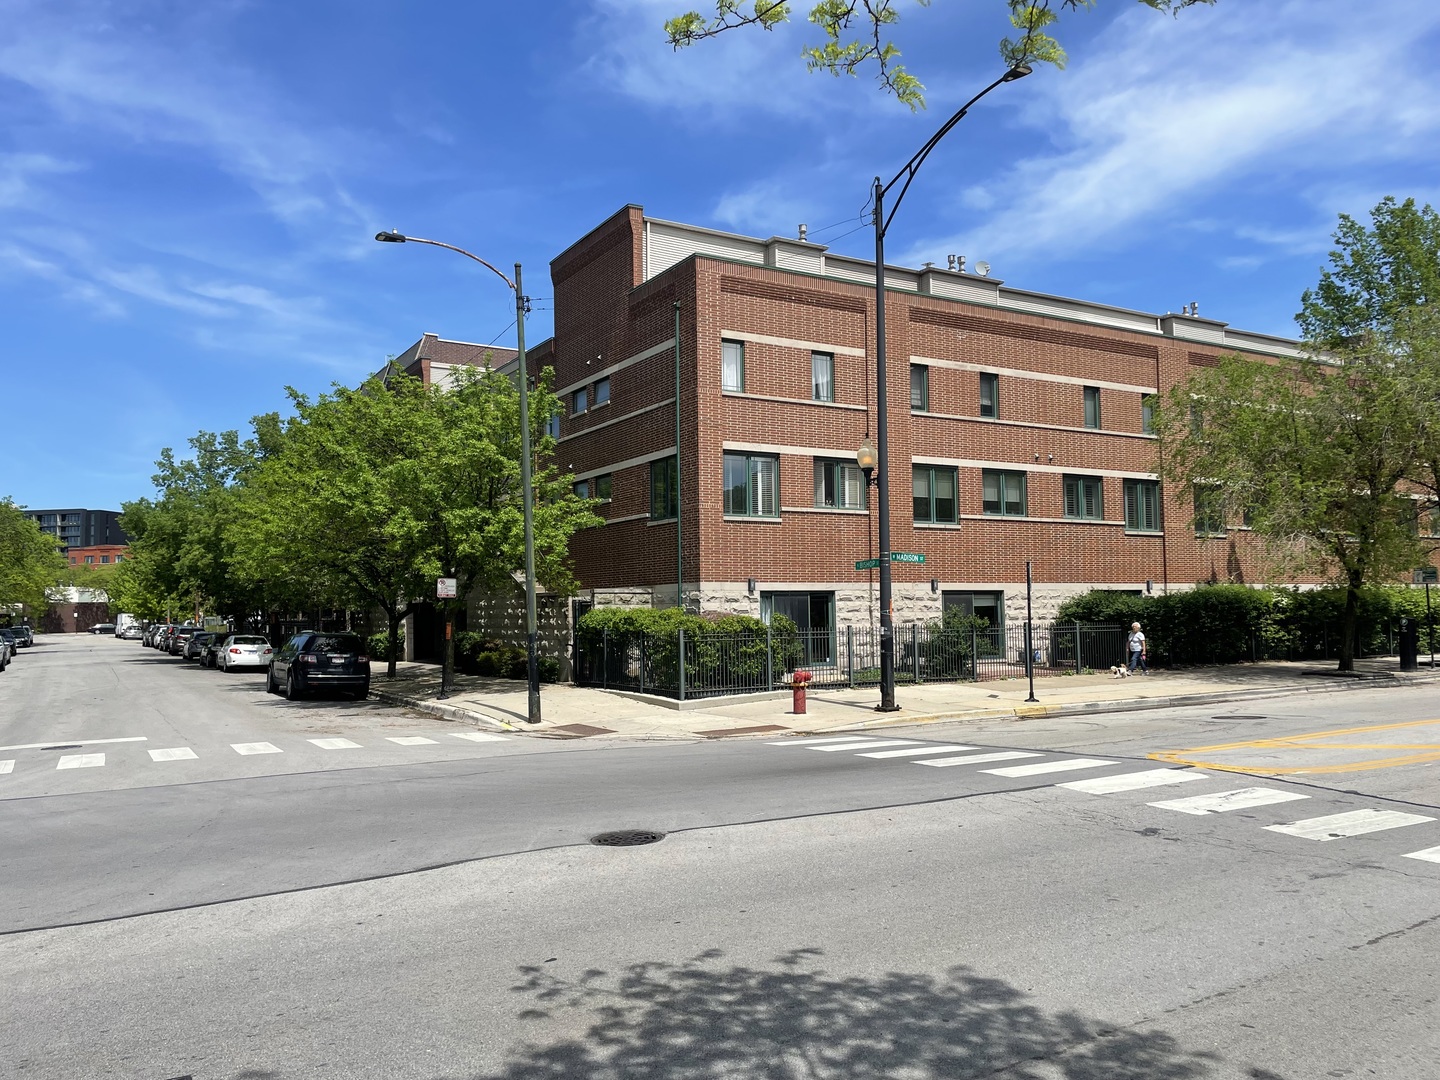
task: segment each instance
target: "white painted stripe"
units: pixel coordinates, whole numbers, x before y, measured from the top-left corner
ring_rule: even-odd
[[[233,749],[239,754],[246,755],[281,753],[281,749],[268,742],[258,742],[254,743],[231,744]]]
[[[8,760],[0,760],[0,774],[6,774],[12,772],[14,767],[15,762],[12,758]]]
[[[417,736],[412,736],[408,737],[387,737],[387,740],[401,745],[411,745],[436,744],[438,740]]]
[[[1014,778],[1077,770],[1088,769],[1117,764],[1114,760],[1077,758],[1018,766],[1007,767],[981,771],[988,774]]]
[[[1433,821],[1431,817],[1390,810],[1379,810],[1371,808],[1301,820],[1288,824],[1265,826],[1266,830],[1307,839],[1325,841],[1375,832]]]
[[[911,762],[915,764],[940,767],[954,766],[1041,756],[1037,753],[1012,751],[943,758]]]
[[[97,754],[62,755],[57,764],[56,769],[67,769],[105,766],[105,756],[102,752]]]
[[[196,759],[198,755],[190,748],[184,747],[164,749],[152,749],[147,751],[154,762],[162,761]]]
[[[840,743],[860,741],[874,738],[874,736],[852,735],[840,736],[810,737],[796,739],[787,739],[768,743],[768,745],[779,746],[811,746],[829,743]]]
[[[916,745],[917,740],[864,739],[839,745],[812,746],[806,748],[820,752],[838,752],[859,749],[865,749],[896,746]]]
[[[9,746],[0,746],[0,752],[15,750],[42,749],[58,745],[78,745],[82,746],[123,743],[141,741],[148,741],[148,737],[125,737],[121,738],[90,740],[82,740],[59,738],[45,742],[29,744],[20,744]]]
[[[970,751],[977,749],[976,747],[957,745],[941,745],[932,744],[924,746],[897,750],[891,750],[858,754],[859,757],[882,759],[902,757],[918,756],[927,754]]]
[[[362,748],[360,744],[344,738],[313,738],[306,740],[320,748],[330,750],[352,748]]]
[[[464,733],[450,733],[457,738],[477,742],[502,741],[507,741],[506,737],[496,734],[477,732],[466,732]]]
[[[1305,799],[1310,796],[1292,792],[1255,787],[1181,799],[1150,803],[1152,807],[1175,810],[1185,813],[1197,815],[1226,812],[1239,809]]]
[[[1437,863],[1440,863],[1440,846],[1438,846],[1403,855],[1402,857]]]
[[[1163,768],[1115,776],[1074,781],[1055,785],[1059,787],[1094,794],[1109,794],[1179,783],[1205,778],[1208,774],[1186,769]]]

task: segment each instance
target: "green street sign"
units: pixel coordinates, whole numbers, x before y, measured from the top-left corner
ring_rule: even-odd
[[[924,564],[926,560],[924,554],[915,553],[897,552],[890,552],[890,561],[894,563]]]
[[[1415,569],[1413,575],[1413,582],[1417,584],[1432,583],[1437,583],[1440,579],[1440,570],[1432,566]]]
[[[869,559],[856,561],[854,565],[856,570],[878,569],[880,562],[879,558]]]

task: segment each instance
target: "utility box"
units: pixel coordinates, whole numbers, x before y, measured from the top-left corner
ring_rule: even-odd
[[[1416,620],[1403,616],[1400,622],[1399,645],[1400,671],[1416,671],[1418,667],[1418,624]]]

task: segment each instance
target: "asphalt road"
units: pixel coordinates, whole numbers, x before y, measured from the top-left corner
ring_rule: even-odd
[[[106,640],[39,645],[0,678],[0,746],[13,765],[0,789],[0,1051],[16,1077],[507,1077],[828,1077],[1189,1078],[1439,1077],[1440,784],[1434,763],[1274,777],[1186,767],[1150,755],[1265,741],[1224,753],[1306,762],[1315,742],[1286,737],[1372,726],[1390,746],[1395,724],[1434,719],[1427,692],[1402,689],[1268,700],[1264,714],[1214,708],[887,732],[864,744],[781,740],[659,745],[456,740],[454,726],[376,706],[327,701],[287,705],[234,678],[182,667],[136,645]],[[611,850],[586,843],[596,832],[627,827],[668,833],[655,845]],[[57,769],[60,757],[101,751],[104,737],[146,741],[104,744],[105,765]],[[156,762],[147,751],[183,747],[197,756]],[[268,741],[281,752],[246,756],[232,746]],[[1433,729],[1416,724],[1402,741],[1420,746]],[[315,739],[344,738],[356,746],[326,750]]]

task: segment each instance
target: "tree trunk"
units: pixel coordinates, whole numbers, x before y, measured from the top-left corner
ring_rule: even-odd
[[[403,617],[398,609],[386,608],[387,624],[387,679],[394,679],[396,674],[398,639],[398,627]]]
[[[1341,626],[1341,639],[1339,649],[1339,671],[1354,671],[1355,645],[1358,628],[1358,619],[1361,584],[1353,574],[1347,580],[1345,602]]]

